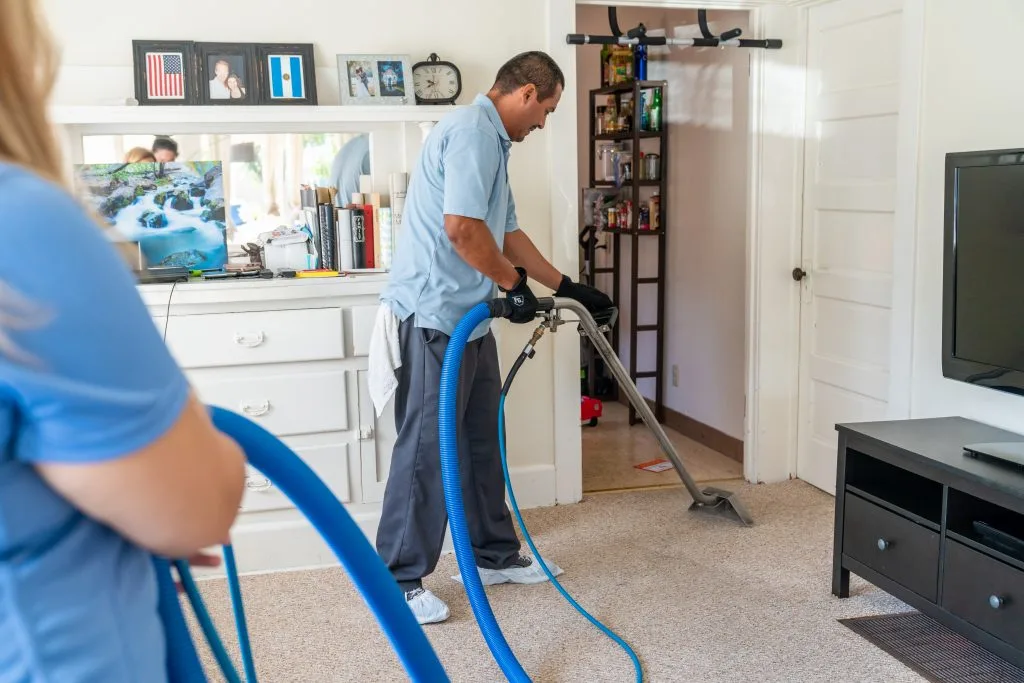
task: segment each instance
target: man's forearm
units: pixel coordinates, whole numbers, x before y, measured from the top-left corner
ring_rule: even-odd
[[[505,234],[504,243],[504,254],[514,265],[523,267],[531,278],[553,290],[558,290],[562,280],[562,275],[540,252],[526,233],[520,229]]]
[[[518,283],[519,275],[513,264],[499,249],[493,236],[485,223],[481,220],[445,214],[445,230],[454,248],[461,258],[474,268],[506,290],[511,289]]]

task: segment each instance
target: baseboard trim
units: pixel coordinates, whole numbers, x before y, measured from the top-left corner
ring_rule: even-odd
[[[665,406],[663,407],[666,426],[703,445],[739,463],[744,463],[744,446],[743,441]],[[624,396],[620,396],[619,402],[629,407],[629,400]],[[645,399],[653,412],[656,408],[653,400]]]

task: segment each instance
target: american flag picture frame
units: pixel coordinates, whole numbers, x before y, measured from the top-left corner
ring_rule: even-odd
[[[197,76],[197,66],[195,56],[195,47],[193,41],[153,41],[133,40],[135,87],[135,96],[140,105],[193,105],[198,103]]]

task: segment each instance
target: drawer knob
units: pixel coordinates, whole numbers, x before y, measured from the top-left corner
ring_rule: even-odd
[[[245,486],[252,491],[265,491],[272,488],[272,484],[268,478],[264,477],[255,478],[247,475]]]
[[[239,345],[251,348],[258,346],[264,342],[264,336],[261,330],[260,332],[245,334],[235,332],[234,339],[235,343]]]
[[[884,551],[888,549],[892,546],[893,542],[882,538],[879,538],[877,542],[877,546],[880,551]]]
[[[242,412],[248,416],[255,417],[261,416],[270,411],[270,404],[269,400],[265,400],[257,405],[245,403],[241,405]]]
[[[994,609],[999,609],[1003,607],[1006,603],[1006,599],[1000,596],[995,595],[991,595],[988,600],[990,606]]]

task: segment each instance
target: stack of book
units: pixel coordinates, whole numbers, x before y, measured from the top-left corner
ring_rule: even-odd
[[[404,207],[407,178],[406,173],[393,173],[389,180],[391,206],[384,206],[380,193],[372,192],[370,176],[361,176],[360,191],[347,198],[338,197],[336,188],[303,185],[300,192],[301,205],[319,268],[343,272],[362,271],[384,272],[390,269],[399,231]]]

